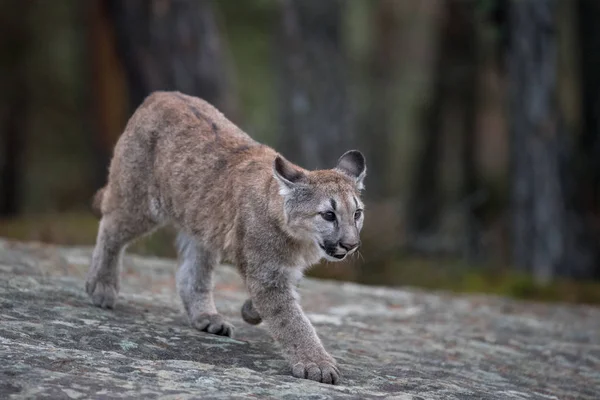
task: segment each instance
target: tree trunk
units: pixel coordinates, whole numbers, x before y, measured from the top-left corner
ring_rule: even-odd
[[[560,127],[556,97],[557,81],[557,39],[556,18],[557,0],[523,1],[513,0],[510,4],[508,18],[511,37],[507,57],[510,82],[511,146],[512,187],[511,196],[513,252],[513,263],[522,270],[531,271],[538,282],[547,282],[562,270],[565,248],[565,225],[567,218],[561,180],[562,156],[560,152],[564,141]]]
[[[280,136],[282,152],[291,160],[307,168],[329,168],[333,166],[340,155],[354,142],[352,114],[348,93],[346,61],[342,50],[341,32],[343,0],[283,0],[281,9],[282,17],[278,46],[279,54],[280,102],[282,123]]]
[[[570,229],[569,261],[571,276],[583,278],[600,278],[600,29],[598,22],[600,15],[600,2],[593,0],[579,0],[576,5],[578,13],[580,68],[582,103],[581,118],[582,130],[574,147],[570,165],[574,175],[569,181],[569,198],[571,214]]]
[[[579,12],[579,35],[581,60],[580,61],[581,69],[583,106],[582,115],[583,129],[580,142],[580,149],[584,158],[584,168],[588,173],[587,182],[591,185],[589,195],[590,206],[596,208],[596,212],[600,211],[600,27],[598,23],[600,16],[600,2],[593,0],[579,0],[578,4]]]
[[[478,147],[477,130],[479,81],[479,60],[475,8],[475,2],[455,1],[453,5],[452,19],[454,20],[457,39],[457,63],[460,70],[455,79],[456,89],[458,96],[456,103],[461,114],[463,132],[462,137],[462,172],[463,178],[461,194],[465,218],[465,251],[466,259],[470,262],[477,261],[481,256],[481,211],[482,195],[477,172],[476,153]]]
[[[474,2],[458,0],[444,1],[440,23],[438,47],[431,102],[424,113],[422,143],[413,180],[414,186],[409,200],[408,227],[413,244],[418,243],[416,248],[427,251],[435,251],[434,234],[437,232],[442,203],[441,178],[441,146],[443,136],[450,134],[450,129],[445,122],[449,110],[452,114],[452,121],[461,129],[459,137],[462,143],[462,157],[463,187],[461,191],[466,203],[465,215],[466,243],[467,254],[471,259],[479,255],[479,232],[476,211],[473,202],[477,189],[477,180],[475,163],[477,100],[477,46],[475,25]]]
[[[127,97],[127,85],[124,68],[118,54],[116,43],[116,30],[110,19],[105,6],[105,0],[97,0],[92,2],[87,2],[87,36],[88,46],[87,59],[89,63],[89,78],[92,88],[91,92],[86,99],[89,104],[91,122],[88,129],[94,133],[91,142],[95,159],[94,174],[94,185],[95,189],[103,186],[106,182],[107,170],[115,144],[122,132],[129,116],[129,103]]]
[[[115,26],[118,49],[125,67],[131,103],[136,108],[150,92],[157,90],[178,90],[187,94],[201,97],[215,106],[229,117],[235,120],[235,107],[231,90],[231,83],[226,62],[226,49],[218,30],[212,0],[106,0],[108,13]]]
[[[394,133],[392,124],[393,116],[396,111],[395,106],[396,77],[401,67],[402,58],[400,42],[401,22],[399,4],[394,0],[383,0],[378,3],[374,18],[374,33],[373,48],[369,66],[368,99],[368,111],[365,121],[365,128],[361,138],[361,146],[365,151],[369,164],[368,168],[376,173],[370,175],[368,179],[368,191],[370,199],[379,198],[384,198],[390,194],[387,180],[390,163],[388,150],[391,143],[391,138]]]
[[[28,19],[30,6],[13,0],[2,5],[0,21],[4,28],[1,53],[7,58],[1,59],[0,72],[3,79],[0,82],[0,97],[4,106],[0,111],[0,217],[13,217],[20,211],[21,201],[20,195],[23,172],[22,158],[24,152],[26,132],[26,125],[29,105],[26,70],[26,61],[31,33]]]

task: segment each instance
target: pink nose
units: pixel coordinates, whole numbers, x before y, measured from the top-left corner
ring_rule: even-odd
[[[359,242],[351,243],[347,243],[339,242],[340,247],[341,247],[347,251],[349,252],[350,251],[360,246],[360,240]]]

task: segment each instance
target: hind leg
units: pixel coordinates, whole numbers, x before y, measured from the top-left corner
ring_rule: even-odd
[[[184,234],[180,233],[177,238],[181,262],[177,275],[177,287],[191,325],[198,330],[214,334],[233,337],[234,327],[229,323],[217,312],[213,297],[213,271],[218,261],[218,256],[203,248],[192,238]]]
[[[114,308],[117,299],[120,286],[120,267],[122,255],[127,244],[136,238],[148,232],[154,228],[155,224],[148,219],[134,220],[129,216],[118,212],[114,212],[103,217],[100,223],[96,244],[92,257],[91,265],[87,275],[86,284],[86,291],[91,298],[94,305],[103,308]]]

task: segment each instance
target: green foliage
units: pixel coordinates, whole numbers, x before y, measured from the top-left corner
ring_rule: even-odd
[[[448,258],[427,258],[404,255],[400,255],[394,260],[388,261],[382,268],[378,268],[368,276],[368,280],[357,278],[352,268],[342,268],[328,264],[321,265],[308,272],[311,276],[330,279],[360,281],[364,283],[377,285],[418,287],[434,290],[445,290],[459,293],[484,294],[490,294],[534,301],[600,304],[600,282],[586,282],[558,279],[548,285],[541,285],[535,282],[531,276],[512,271],[509,267],[483,265],[476,267],[466,265],[461,261]]]
[[[98,220],[89,213],[79,212],[68,213],[37,215],[29,215],[14,219],[0,221],[0,237],[4,237],[22,241],[36,241],[61,245],[76,246],[89,246],[94,244],[98,228]],[[172,229],[161,229],[153,234],[138,240],[130,246],[129,251],[142,255],[165,257],[175,257],[174,236]]]
[[[277,28],[278,18],[276,0],[261,0],[248,2],[236,2],[224,1],[215,3],[217,10],[222,21],[223,32],[231,53],[236,78],[235,82],[240,106],[240,115],[235,122],[259,141],[274,144],[276,136],[277,120],[275,93],[274,71],[272,65],[274,58],[274,42],[273,38]]]
[[[579,282],[559,279],[548,285],[537,285],[532,277],[511,271],[506,267],[485,265],[476,267],[470,266],[459,260],[448,258],[426,258],[400,253],[379,261],[376,269],[360,264],[358,258],[349,263],[324,263],[309,271],[310,276],[329,279],[352,281],[376,285],[419,287],[429,289],[468,293],[487,293],[529,300],[600,304],[600,282]],[[99,221],[90,214],[82,213],[56,214],[24,217],[17,219],[0,221],[0,236],[23,241],[36,241],[73,246],[91,246],[95,241]],[[175,257],[174,233],[173,229],[163,229],[136,242],[128,249],[132,253],[149,256],[168,257]],[[360,268],[370,268],[368,274],[359,274]]]

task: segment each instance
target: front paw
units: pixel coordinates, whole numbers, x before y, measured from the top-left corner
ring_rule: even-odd
[[[212,314],[204,313],[192,318],[191,323],[193,327],[201,331],[213,334],[224,336],[233,337],[234,326],[229,323],[224,319],[222,315],[218,314]]]
[[[310,359],[299,361],[293,364],[292,369],[292,375],[297,378],[307,379],[329,384],[338,384],[340,377],[340,372],[333,358],[327,356],[317,359]]]
[[[102,308],[113,309],[116,303],[118,296],[118,289],[113,283],[101,281],[94,278],[88,278],[85,285],[86,291],[90,297],[94,305]]]

